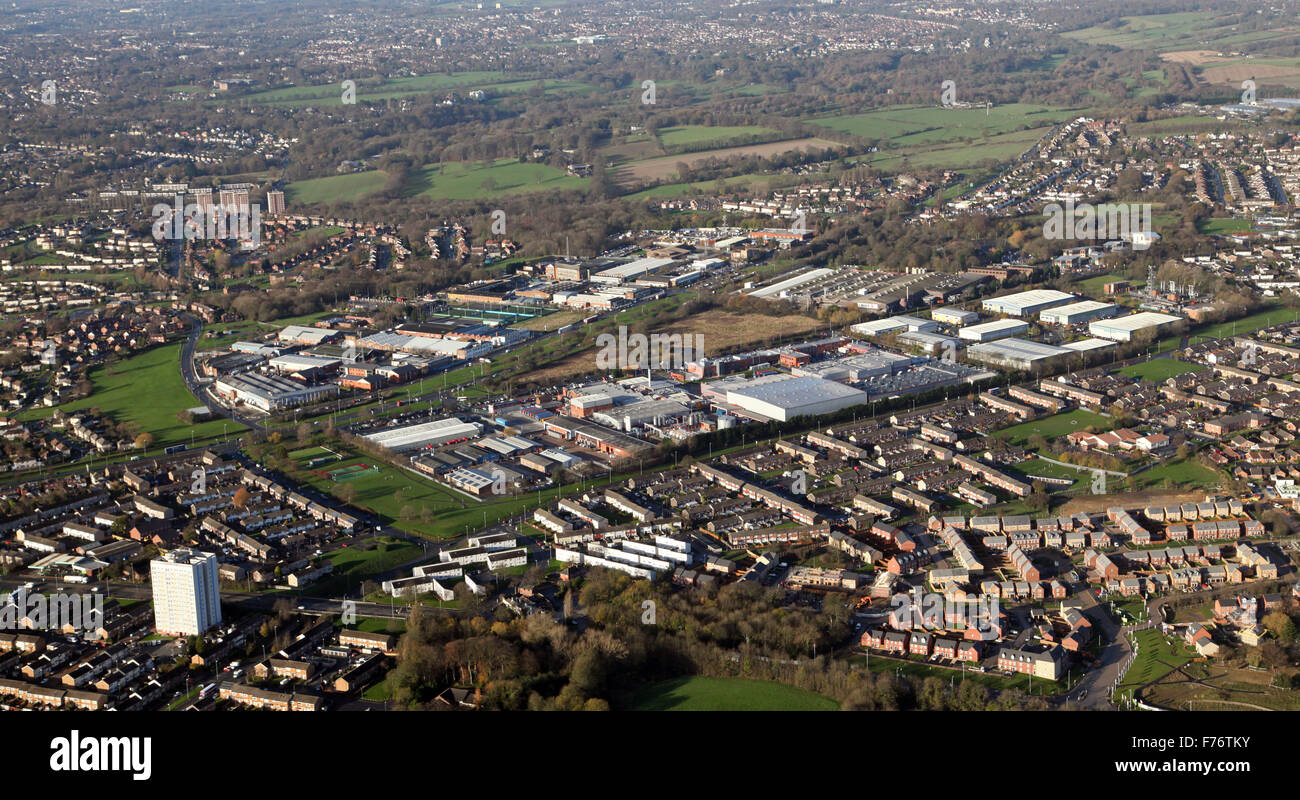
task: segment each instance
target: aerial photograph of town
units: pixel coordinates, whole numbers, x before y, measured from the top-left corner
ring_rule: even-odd
[[[1259,712],[1300,710],[1300,9],[1298,0],[125,0],[15,0],[0,13],[0,711],[146,711],[145,715],[36,714],[51,772],[120,770],[150,780],[147,762],[90,735],[99,719],[156,725],[153,745],[244,730],[167,712],[318,711],[318,717],[265,714],[267,730],[305,738],[335,711],[411,711],[428,728],[434,711],[1128,712],[1045,718],[1119,720],[1128,771],[1250,772]],[[1215,753],[1205,763],[1158,760],[1191,746]],[[1031,716],[987,715],[1016,736]],[[1209,719],[1216,737],[1179,737]]]

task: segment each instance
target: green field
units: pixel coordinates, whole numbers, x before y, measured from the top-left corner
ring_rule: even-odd
[[[814,693],[775,682],[747,679],[691,677],[661,682],[644,687],[631,694],[623,706],[627,710],[646,711],[836,711],[839,706],[834,700]]]
[[[1194,341],[1250,334],[1256,331],[1279,323],[1300,321],[1300,311],[1281,307],[1255,313],[1241,319],[1217,324],[1198,332],[1190,338]]]
[[[1076,482],[1089,476],[1085,474],[1087,470],[1081,470],[1034,458],[1025,461],[1017,463],[1013,466],[1014,470],[1027,477],[1031,482],[1034,477],[1066,478]],[[1069,486],[1052,484],[1048,486],[1049,491],[1061,491],[1073,488],[1073,484]]]
[[[408,532],[439,539],[448,539],[501,522],[560,496],[577,494],[583,489],[609,482],[607,475],[593,481],[535,492],[480,501],[407,471],[341,447],[337,449],[344,457],[340,464],[352,464],[360,461],[377,466],[378,470],[339,484],[319,471],[306,468],[313,456],[306,455],[293,458],[301,470],[307,470],[303,479],[319,490],[329,493],[336,487],[347,487],[345,491],[352,493],[349,503],[376,514],[382,522]],[[612,479],[616,481],[626,476],[615,474]]]
[[[1109,283],[1128,280],[1135,286],[1144,285],[1145,281],[1135,281],[1122,275],[1111,273],[1109,274],[1094,276],[1078,281],[1075,285],[1078,289],[1089,295],[1098,295],[1102,292],[1105,285]]]
[[[1122,367],[1118,372],[1126,376],[1159,383],[1173,376],[1190,372],[1200,372],[1207,368],[1202,365],[1183,362],[1170,358],[1161,358]]]
[[[1099,414],[1081,409],[1076,409],[1071,411],[1024,423],[998,431],[998,436],[1017,445],[1024,445],[1032,435],[1038,434],[1049,440],[1092,427],[1098,432],[1109,430],[1113,427],[1111,420]]]
[[[453,74],[428,74],[414,77],[390,79],[381,81],[357,81],[356,95],[359,102],[371,101],[384,96],[396,96],[438,91],[458,90],[483,86],[504,81],[507,77],[502,72],[472,71]],[[326,101],[341,105],[342,89],[340,83],[330,83],[299,87],[286,87],[252,93],[244,96],[243,100],[276,105],[304,105]]]
[[[714,126],[688,125],[658,129],[657,134],[662,145],[667,148],[701,144],[719,145],[726,142],[747,137],[776,137],[780,133],[774,129],[758,126]]]
[[[852,159],[856,163],[870,166],[883,171],[905,171],[918,168],[953,169],[965,169],[1009,161],[1026,151],[1039,140],[1044,133],[1043,129],[1014,131],[979,140],[977,147],[965,142],[952,142],[941,144],[917,145],[893,149],[884,149],[879,152]]]
[[[324,558],[334,563],[334,572],[308,588],[307,592],[314,595],[329,596],[357,590],[362,582],[421,556],[423,548],[405,541],[384,538],[382,544],[367,550],[357,546],[342,548],[325,554]]]
[[[1151,468],[1135,475],[1139,488],[1198,489],[1211,488],[1222,482],[1223,476],[1193,460],[1174,460]]]
[[[945,143],[975,139],[982,139],[1029,128],[1040,128],[1068,120],[1078,115],[1079,111],[1038,105],[1014,103],[990,108],[950,109],[934,106],[904,106],[884,108],[864,113],[814,119],[813,123],[836,131],[878,140],[886,140],[897,146]],[[959,94],[958,99],[975,101],[975,98],[963,98]]]
[[[487,166],[478,163],[456,162],[426,166],[413,173],[404,195],[445,199],[467,199],[488,198],[543,190],[558,191],[580,189],[589,184],[589,179],[570,176],[563,171],[545,164],[504,159]],[[379,169],[305,180],[289,184],[288,193],[293,202],[306,204],[335,202],[360,199],[382,190],[388,175]]]
[[[220,437],[223,432],[223,422],[217,421],[186,425],[177,416],[178,412],[201,404],[188,390],[181,376],[179,362],[182,344],[178,342],[157,347],[119,362],[94,368],[89,375],[94,389],[89,397],[60,406],[66,414],[83,409],[97,408],[117,423],[136,423],[141,431],[153,434],[154,442],[150,450],[177,444],[190,444],[192,435],[196,443]],[[233,423],[224,423],[225,427],[232,435],[243,432],[243,427]]]
[[[1233,218],[1212,218],[1201,221],[1197,227],[1198,232],[1207,235],[1223,235],[1246,234],[1253,232],[1253,225],[1250,220]]]
[[[1204,11],[1181,12],[1124,17],[1091,27],[1063,33],[1065,37],[1091,44],[1108,45],[1125,49],[1156,49],[1162,51],[1205,49],[1214,45],[1216,32],[1230,33],[1227,23],[1230,14]]]
[[[477,163],[458,162],[427,166],[414,175],[408,195],[436,198],[457,199],[471,199],[523,193],[540,190],[559,191],[585,188],[590,179],[570,176],[562,170],[540,163],[502,159],[487,167]]]
[[[1171,642],[1156,629],[1147,629],[1136,633],[1135,638],[1138,644],[1138,651],[1136,659],[1125,675],[1123,683],[1119,686],[1121,691],[1132,689],[1163,677],[1175,669],[1184,665],[1196,656],[1196,651],[1179,641]]]
[[[298,204],[330,203],[357,199],[381,190],[387,180],[387,175],[379,169],[292,182],[288,185],[286,193],[289,201]]]

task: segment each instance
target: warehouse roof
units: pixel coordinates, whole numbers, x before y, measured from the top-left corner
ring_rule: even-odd
[[[1102,320],[1092,323],[1092,326],[1111,330],[1132,332],[1146,328],[1179,321],[1181,317],[1155,312],[1140,312],[1126,316],[1107,320]]]
[[[767,403],[787,409],[798,408],[832,400],[857,396],[862,396],[864,403],[867,397],[865,392],[836,382],[814,377],[790,377],[784,380],[731,389],[728,395],[735,395]]]

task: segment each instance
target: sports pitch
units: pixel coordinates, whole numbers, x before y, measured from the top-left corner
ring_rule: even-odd
[[[329,478],[336,483],[340,483],[358,479],[379,472],[379,467],[359,462],[330,470],[322,471],[321,474]]]

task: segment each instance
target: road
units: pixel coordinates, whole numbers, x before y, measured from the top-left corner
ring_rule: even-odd
[[[1104,607],[1097,602],[1095,594],[1090,590],[1083,593],[1083,611],[1094,624],[1099,626],[1108,642],[1101,650],[1097,664],[1069,692],[1067,696],[1083,707],[1094,710],[1116,710],[1110,701],[1110,687],[1118,682],[1126,665],[1133,655],[1133,648],[1123,630],[1113,619]]]
[[[198,341],[202,331],[202,323],[196,318],[186,314],[182,317],[190,322],[191,328],[182,349],[179,365],[182,377],[189,391],[215,414],[227,418],[240,425],[254,430],[266,430],[261,422],[250,416],[241,415],[237,412],[227,408],[209,397],[206,386],[199,380],[194,368],[194,357]]]

